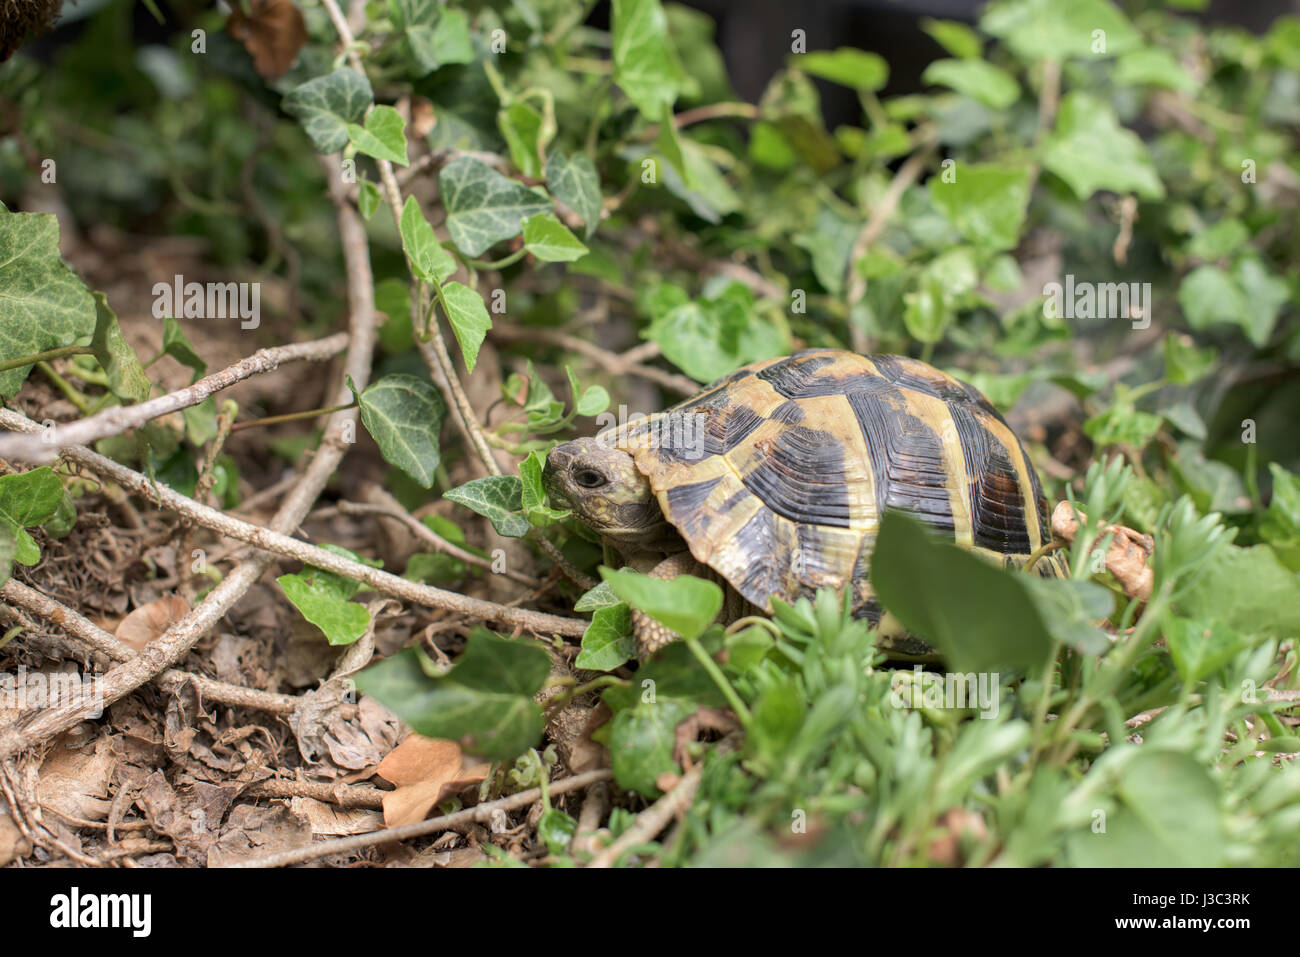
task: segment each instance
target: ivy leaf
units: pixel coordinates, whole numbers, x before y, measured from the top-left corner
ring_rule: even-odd
[[[0,477],[0,547],[4,553],[0,558],[0,585],[8,579],[13,560],[27,566],[35,565],[40,559],[39,547],[25,529],[41,525],[55,517],[66,501],[66,494],[59,478],[50,467],[46,466],[23,473],[12,473]]]
[[[381,196],[378,186],[363,175],[358,182],[358,208],[362,216],[366,221],[370,221],[374,213],[380,204]]]
[[[956,545],[936,539],[917,520],[891,509],[883,517],[872,559],[871,584],[883,604],[912,632],[929,641],[942,652],[946,663],[956,672],[993,672],[1003,668],[1022,668],[1034,674],[1052,651],[1053,641],[1023,580],[1024,576],[1004,571]]]
[[[391,374],[370,385],[359,397],[360,414],[366,429],[375,440],[385,460],[404,471],[426,489],[432,487],[440,461],[439,436],[446,408],[443,398],[431,383],[411,375]]]
[[[515,166],[526,176],[536,178],[541,176],[541,164],[540,153],[545,147],[543,136],[544,119],[541,113],[527,102],[517,101],[498,113],[498,127],[505,139]]]
[[[617,713],[612,724],[609,746],[615,779],[621,787],[636,791],[647,797],[657,797],[661,792],[656,782],[660,775],[667,773],[680,774],[681,770],[673,758],[677,726],[695,710],[694,706],[676,699],[659,696],[654,703],[640,702]]]
[[[443,200],[447,213],[447,227],[456,246],[468,256],[479,256],[497,242],[520,234],[523,219],[552,208],[550,201],[494,170],[479,160],[469,157],[459,157],[441,169],[440,180]]]
[[[206,374],[207,364],[195,351],[189,342],[177,320],[172,317],[165,317],[164,324],[162,351],[180,363],[192,369],[194,373],[192,382]]]
[[[675,307],[655,319],[645,333],[647,338],[658,343],[667,358],[688,375],[700,382],[710,382],[745,363],[778,355],[788,348],[786,331],[755,311],[752,291],[738,283],[731,283],[716,297],[704,298]]]
[[[298,118],[319,153],[333,153],[341,150],[349,143],[348,124],[354,124],[360,121],[373,100],[373,92],[369,82],[363,75],[349,67],[342,67],[328,74],[313,79],[297,87],[284,97],[282,105],[286,112]]]
[[[590,624],[583,635],[580,652],[575,661],[576,667],[600,671],[613,671],[636,655],[636,643],[632,633],[632,619],[630,607],[624,601],[595,610]]]
[[[390,7],[395,26],[403,31],[403,48],[410,62],[414,64],[416,76],[422,77],[446,64],[472,62],[473,50],[470,41],[467,16],[464,11],[448,9],[439,5],[435,0],[391,0]]]
[[[453,256],[442,247],[432,227],[428,222],[415,196],[409,196],[403,208],[399,227],[403,248],[411,262],[411,267],[417,278],[430,282],[441,284],[456,271],[457,265]]]
[[[612,8],[614,81],[647,119],[658,123],[666,107],[671,107],[682,87],[683,74],[668,32],[668,21],[659,0],[613,0]]]
[[[624,568],[617,572],[601,566],[600,573],[603,579],[620,599],[650,616],[686,639],[696,638],[710,626],[721,609],[723,597],[722,589],[713,582],[687,575],[668,580],[655,578]]]
[[[1143,45],[1142,37],[1123,13],[1108,0],[1072,0],[1067,5],[1051,0],[1004,0],[988,6],[980,21],[980,27],[991,35],[1002,38],[1018,57],[1031,63],[1045,59],[1059,59],[1114,56]],[[1098,49],[1098,41],[1104,37],[1104,49]]]
[[[57,218],[51,214],[13,213],[0,209],[0,288],[3,292],[3,317],[0,321],[0,361],[13,360],[54,348],[71,345],[95,332],[96,304],[82,281],[62,260],[59,253],[59,228]],[[24,383],[31,366],[0,372],[0,397],[11,398]]]
[[[522,482],[518,476],[487,476],[464,484],[445,493],[444,497],[466,507],[489,520],[498,534],[507,537],[521,537],[527,534],[531,526],[523,513],[522,494]]]
[[[404,166],[410,165],[407,156],[407,142],[405,136],[405,121],[394,107],[386,105],[377,105],[367,114],[364,121],[364,127],[351,122],[346,126],[348,137],[357,150],[378,159],[383,159]]]
[[[1169,51],[1158,47],[1145,47],[1125,53],[1118,61],[1112,78],[1119,85],[1144,85],[1157,86],[1176,91],[1191,93],[1197,89],[1197,82]]]
[[[847,219],[836,210],[823,205],[818,210],[810,229],[795,234],[792,241],[811,255],[814,276],[831,295],[840,295],[844,289],[845,274],[852,247],[862,224]]]
[[[602,581],[582,595],[575,604],[574,609],[577,612],[595,611],[600,609],[617,605],[623,602],[617,597],[607,583]]]
[[[545,526],[568,517],[572,513],[568,510],[558,510],[550,507],[547,503],[547,496],[543,481],[543,472],[545,464],[545,457],[540,451],[534,450],[519,466],[521,482],[521,505],[531,525]]]
[[[924,83],[948,87],[995,110],[1005,110],[1019,99],[1020,87],[1011,74],[981,59],[943,59],[932,62],[921,75]]]
[[[134,350],[126,340],[118,324],[117,318],[102,292],[93,293],[96,309],[96,323],[91,346],[97,361],[107,374],[110,389],[121,401],[142,402],[147,400],[151,390],[151,384]]]
[[[491,760],[510,760],[538,741],[543,729],[543,716],[534,698],[549,674],[550,658],[542,648],[525,641],[504,639],[477,627],[470,636],[465,651],[447,673],[431,677],[414,649],[407,649],[357,674],[357,687],[393,710],[418,733],[427,737],[458,740],[465,752]]]
[[[442,289],[446,313],[465,360],[467,371],[472,372],[475,368],[478,352],[492,323],[482,297],[474,290],[458,282],[449,282]]]
[[[1165,191],[1144,143],[1136,134],[1120,125],[1113,109],[1104,101],[1085,93],[1071,92],[1062,99],[1054,134],[1041,146],[1040,155],[1043,166],[1065,181],[1079,199],[1086,200],[1100,189],[1121,193],[1133,193],[1149,199],[1163,199]]]
[[[1195,268],[1182,279],[1178,295],[1179,303],[1191,327],[1199,331],[1220,323],[1235,325],[1240,328],[1253,345],[1262,348],[1270,338],[1281,308],[1288,298],[1287,284],[1272,274],[1256,256],[1243,256],[1230,273],[1216,266],[1204,265]]]
[[[982,50],[982,43],[977,33],[965,24],[958,21],[923,18],[919,21],[921,29],[931,37],[953,56],[963,59],[979,58]]]
[[[586,226],[586,238],[590,238],[599,224],[602,207],[599,176],[591,158],[584,153],[578,153],[569,158],[558,150],[553,152],[548,159],[545,172],[547,189],[559,200],[581,217]]]
[[[366,607],[349,600],[361,589],[360,583],[335,573],[309,566],[300,573],[282,575],[276,579],[290,601],[308,621],[320,629],[331,645],[346,645],[355,642],[364,634],[371,621]],[[325,544],[325,549],[341,556],[376,567],[381,563],[366,559],[345,548],[335,545]]]
[[[571,231],[550,212],[543,212],[528,218],[523,222],[523,235],[526,249],[539,260],[551,262],[563,261],[568,262],[575,261],[588,253],[587,247],[573,235]]]
[[[960,164],[955,167],[955,182],[943,182],[943,177],[933,177],[929,182],[929,196],[964,238],[982,249],[1000,250],[1013,248],[1018,242],[1029,198],[1031,175],[1028,167],[994,164]]]
[[[877,54],[853,48],[842,47],[832,51],[816,51],[791,55],[788,59],[789,64],[802,71],[844,86],[863,91],[873,91],[881,89],[888,81],[889,69],[885,60]]]

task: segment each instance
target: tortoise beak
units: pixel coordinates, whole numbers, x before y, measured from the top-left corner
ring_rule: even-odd
[[[559,476],[568,470],[574,456],[567,443],[554,447],[548,455],[542,474],[543,485],[551,500],[560,507],[570,507],[571,504],[565,494]]]

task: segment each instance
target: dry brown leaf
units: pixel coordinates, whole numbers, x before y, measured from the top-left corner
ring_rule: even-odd
[[[377,811],[364,808],[343,808],[311,798],[299,796],[291,799],[289,807],[292,813],[310,826],[313,835],[342,836],[369,833],[380,830],[383,826],[382,815]]]
[[[276,80],[289,70],[308,38],[302,14],[291,0],[250,0],[247,16],[237,5],[227,21],[226,32],[245,46],[253,58],[255,70],[266,80]]]
[[[1151,536],[1145,535],[1125,526],[1109,525],[1102,530],[1102,537],[1109,533],[1114,536],[1105,556],[1106,567],[1116,579],[1129,597],[1145,602],[1150,599],[1155,574],[1149,565],[1154,549],[1154,542]],[[1079,522],[1069,501],[1058,503],[1053,512],[1051,523],[1053,535],[1072,544],[1079,529]],[[1085,522],[1088,517],[1079,511],[1079,515]]]
[[[33,851],[32,845],[24,836],[16,823],[7,811],[0,809],[0,867],[4,867],[17,858],[25,857]]]
[[[385,826],[394,827],[423,820],[430,810],[445,799],[485,780],[491,764],[472,761],[467,763],[457,742],[411,734],[386,756],[377,769],[379,775],[397,786],[396,790],[385,796],[383,803]]]
[[[100,737],[94,745],[79,749],[69,747],[70,735],[64,734],[44,759],[39,772],[39,800],[42,806],[82,820],[105,821],[110,805],[108,790],[115,761],[109,737]]]
[[[162,635],[171,625],[185,617],[191,609],[184,599],[173,595],[164,597],[137,608],[125,617],[117,627],[114,636],[137,652],[142,652],[149,643]]]

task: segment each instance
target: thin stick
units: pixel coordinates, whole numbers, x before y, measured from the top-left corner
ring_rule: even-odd
[[[256,554],[236,567],[182,620],[174,624],[138,656],[117,666],[96,682],[97,700],[76,707],[48,709],[0,731],[0,761],[47,741],[89,717],[98,702],[112,704],[173,666],[259,581],[274,559],[268,555]],[[322,158],[331,199],[335,203],[347,275],[349,324],[347,352],[336,391],[337,403],[347,402],[351,395],[345,379],[350,375],[359,390],[368,385],[376,340],[372,273],[370,269],[365,226],[355,208],[347,200],[345,186],[328,159]],[[357,410],[336,412],[327,425],[325,440],[297,485],[288,493],[270,524],[273,531],[292,533],[309,512],[351,445],[341,440],[345,426],[356,427]]]
[[[635,375],[653,382],[672,392],[683,395],[695,395],[702,386],[685,376],[675,374],[650,366],[643,365],[630,358],[632,352],[622,355],[605,349],[586,340],[556,330],[504,325],[494,325],[490,335],[495,339],[538,342],[556,346],[590,358],[614,375]],[[648,354],[648,350],[637,355]],[[654,354],[659,354],[656,346]]]
[[[15,606],[26,610],[63,630],[109,660],[120,662],[129,661],[137,655],[134,650],[74,610],[32,588],[10,578],[0,590],[0,596]],[[293,696],[262,691],[229,684],[201,675],[171,668],[157,677],[156,682],[174,687],[187,684],[194,685],[204,699],[234,706],[247,707],[273,714],[292,714],[300,702]]]
[[[0,458],[13,462],[44,463],[54,460],[63,447],[89,445],[100,439],[121,434],[142,426],[152,420],[198,404],[210,396],[254,375],[274,371],[281,363],[293,361],[319,361],[331,358],[347,346],[348,338],[344,333],[316,341],[263,349],[223,370],[208,376],[181,390],[132,406],[116,406],[76,422],[54,426],[35,437],[0,436]]]
[[[326,856],[356,851],[379,844],[395,842],[436,833],[471,824],[489,824],[495,812],[514,810],[534,804],[542,798],[541,788],[535,788],[448,815],[396,828],[332,840],[246,860],[228,866],[236,868],[280,867],[303,863]],[[587,787],[595,782],[612,778],[612,771],[601,769],[580,774],[549,784],[548,791],[552,796]]]
[[[248,797],[279,798],[306,797],[346,808],[357,808],[375,810],[381,809],[384,796],[391,792],[372,787],[323,782],[272,779],[254,784],[245,793]]]
[[[638,816],[636,823],[618,839],[594,857],[587,867],[606,868],[614,866],[622,855],[633,848],[651,841],[677,816],[691,805],[700,782],[704,765],[700,764],[690,769],[671,790]]]
[[[276,531],[251,524],[197,502],[141,474],[86,449],[64,449],[64,457],[114,481],[122,487],[154,500],[161,506],[219,534],[245,542],[261,550],[285,556],[364,583],[387,595],[474,618],[525,628],[544,634],[551,633],[572,637],[581,636],[590,622],[506,606],[406,580]],[[20,431],[29,431],[41,427],[16,412],[0,409],[0,425]]]

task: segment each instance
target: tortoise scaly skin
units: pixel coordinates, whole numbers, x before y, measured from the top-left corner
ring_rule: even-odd
[[[549,489],[636,567],[662,578],[690,572],[723,581],[734,598],[770,613],[772,596],[791,602],[824,587],[851,589],[853,613],[880,628],[880,644],[891,656],[916,660],[936,657],[933,649],[882,612],[869,587],[870,559],[881,517],[888,508],[901,509],[968,550],[1008,567],[1021,567],[1050,537],[1047,506],[1038,477],[1024,449],[1001,415],[977,389],[920,361],[898,356],[864,356],[840,350],[812,350],[746,365],[664,413],[557,446],[549,455],[544,477]],[[676,636],[639,612],[633,618],[639,648],[644,658]],[[1034,568],[1045,577],[1067,573],[1060,555],[1047,555]],[[723,609],[728,620],[744,614],[743,602],[732,600]]]

